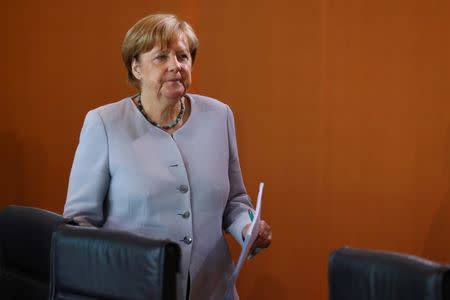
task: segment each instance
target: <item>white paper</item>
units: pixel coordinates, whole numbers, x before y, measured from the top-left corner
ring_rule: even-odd
[[[239,274],[245,261],[245,258],[250,259],[260,250],[256,249],[250,254],[251,247],[258,236],[260,222],[261,202],[263,191],[264,183],[260,183],[258,192],[256,208],[253,220],[247,233],[245,237],[244,243],[240,254],[239,259],[232,274],[229,279],[227,285],[227,290],[225,296],[225,300],[229,300],[233,299],[234,291],[234,287]]]

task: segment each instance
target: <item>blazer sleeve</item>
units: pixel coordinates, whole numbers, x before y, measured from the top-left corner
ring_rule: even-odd
[[[81,225],[87,225],[100,226],[104,223],[103,208],[103,204],[109,187],[110,179],[108,149],[108,140],[105,126],[101,117],[98,111],[94,110],[87,113],[81,132],[79,143],[76,151],[69,180],[67,199],[63,213],[64,217],[72,219]]]
[[[242,246],[243,242],[242,231],[245,225],[251,223],[248,212],[249,209],[253,210],[251,202],[244,185],[239,161],[235,129],[234,118],[231,110],[227,105],[227,113],[229,148],[229,168],[228,173],[230,185],[230,191],[228,200],[225,209],[223,219],[223,226],[227,232],[231,233],[238,243]]]

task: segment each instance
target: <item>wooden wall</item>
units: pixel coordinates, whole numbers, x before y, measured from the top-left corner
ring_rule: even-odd
[[[193,74],[194,84],[192,91],[218,98],[230,105],[235,113],[241,162],[249,193],[255,198],[259,181],[266,182],[263,214],[273,227],[274,239],[272,248],[246,264],[237,286],[243,299],[327,299],[327,257],[333,249],[345,245],[403,251],[445,262],[450,260],[450,2],[434,0],[424,1],[373,0],[229,1],[194,0],[184,1],[94,1],[19,0],[1,2],[1,44],[0,193],[0,206],[12,203],[34,206],[62,212],[70,169],[84,115],[91,108],[120,99],[135,92],[126,82],[126,73],[120,58],[120,46],[126,30],[141,17],[153,12],[173,12],[192,23],[198,34],[201,44]]]

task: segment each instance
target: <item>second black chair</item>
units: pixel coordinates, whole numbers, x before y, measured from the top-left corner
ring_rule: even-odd
[[[407,254],[384,251],[368,250],[345,247],[336,250],[330,255],[329,264],[329,300],[445,300],[450,299],[450,268],[444,265]]]

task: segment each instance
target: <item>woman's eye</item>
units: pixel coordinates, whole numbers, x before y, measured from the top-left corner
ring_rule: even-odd
[[[161,55],[157,55],[155,58],[156,60],[161,61],[165,60],[167,59],[167,55],[163,54],[159,54]]]
[[[189,59],[189,56],[186,54],[182,54],[178,56],[178,59],[181,61],[185,61]]]

